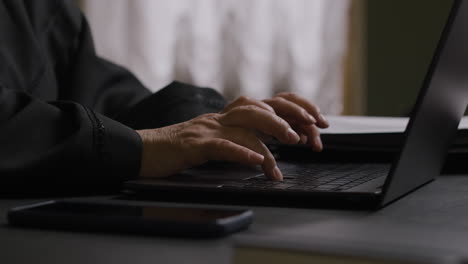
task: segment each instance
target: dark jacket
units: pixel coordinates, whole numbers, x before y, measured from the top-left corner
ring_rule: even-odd
[[[72,0],[2,0],[0,4],[0,195],[47,194],[65,194],[101,191],[115,191],[120,188],[123,181],[135,178],[139,172],[142,147],[141,140],[134,129],[155,128],[187,120],[203,113],[218,111],[225,105],[224,99],[213,90],[195,87],[176,82],[152,95],[129,71],[99,57],[95,53],[88,24]]]

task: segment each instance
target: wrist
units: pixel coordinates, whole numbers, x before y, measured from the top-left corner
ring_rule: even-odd
[[[136,130],[136,131],[140,138],[142,143],[141,153],[140,168],[138,176],[138,178],[145,178],[149,177],[147,170],[148,158],[148,143],[147,145],[148,139],[148,131],[146,130]]]

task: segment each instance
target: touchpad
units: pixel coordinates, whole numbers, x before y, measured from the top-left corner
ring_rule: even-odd
[[[263,175],[260,165],[256,167],[243,165],[235,163],[223,162],[208,162],[206,164],[185,170],[177,174],[164,178],[159,179],[141,180],[137,181],[140,183],[144,183],[152,185],[181,186],[217,186],[228,182],[237,181],[261,175]]]

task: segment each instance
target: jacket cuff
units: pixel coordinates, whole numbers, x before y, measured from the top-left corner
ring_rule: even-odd
[[[120,183],[137,178],[139,174],[141,164],[142,148],[142,140],[136,131],[118,122],[99,114],[96,114],[102,123],[101,127],[104,131],[101,146],[98,146],[98,151],[101,157],[103,172],[107,174],[107,178],[115,178],[119,179]]]
[[[117,117],[117,120],[135,129],[141,129],[158,128],[186,121],[203,114],[217,112],[223,109],[227,103],[223,96],[216,91],[210,88],[203,88],[174,81],[170,84],[159,91],[141,101],[132,107],[126,112]]]

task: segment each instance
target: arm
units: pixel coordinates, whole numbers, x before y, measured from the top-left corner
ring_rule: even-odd
[[[265,145],[258,137],[257,132],[273,136],[285,143],[293,144],[299,142],[308,143],[317,151],[321,151],[322,145],[318,128],[326,128],[328,124],[317,107],[306,100],[294,94],[283,93],[262,102],[242,97],[225,107],[226,103],[221,95],[210,89],[200,88],[185,84],[174,82],[157,93],[144,99],[133,105],[116,116],[117,120],[135,129],[143,140],[143,152],[141,162],[140,177],[162,177],[170,175],[186,168],[201,164],[209,160],[226,160],[262,166],[266,175],[272,179],[282,180],[282,175],[277,167],[273,156]]]
[[[7,33],[0,49],[0,60],[4,66],[0,71],[0,181],[0,195],[63,194],[110,191],[118,191],[123,181],[135,178],[139,175],[142,145],[139,135],[132,128],[158,127],[187,120],[197,115],[220,110],[225,103],[223,98],[213,90],[197,88],[175,82],[153,96],[128,70],[104,60],[96,55],[90,31],[85,19],[71,1],[8,1],[8,9],[0,9],[0,19],[2,23],[2,32]]]
[[[75,37],[69,28],[61,29],[73,36],[73,44],[63,50],[54,50],[56,44],[68,43],[64,40],[44,45],[51,45],[47,51],[64,55],[64,59],[47,63],[44,67],[54,65],[55,69],[39,69],[44,75],[34,79],[33,92],[28,91],[32,87],[14,85],[18,83],[28,84],[28,69],[19,68],[16,78],[19,82],[0,80],[0,175],[2,182],[0,186],[0,195],[43,194],[59,193],[68,195],[72,192],[84,193],[89,191],[118,190],[123,181],[138,177],[162,177],[208,160],[217,159],[262,165],[266,175],[274,179],[282,179],[272,155],[257,136],[256,131],[273,136],[286,143],[297,143],[300,139],[307,141],[318,150],[321,149],[317,127],[327,126],[313,105],[300,98],[286,94],[262,102],[243,98],[235,101],[219,113],[202,114],[221,110],[225,104],[224,99],[212,90],[175,83],[151,96],[131,73],[96,56],[87,24],[78,11],[71,9],[72,17],[77,18],[75,25],[78,33]],[[27,68],[38,63],[24,63]],[[58,94],[57,98],[50,100],[52,94]],[[106,115],[122,122],[117,122],[105,116]],[[56,79],[50,77],[51,72],[56,75]],[[28,60],[33,56],[22,56]],[[33,4],[43,4],[33,0]],[[59,1],[52,3],[72,3]],[[133,129],[146,129],[137,132]]]
[[[121,182],[138,176],[142,148],[140,138],[134,130],[99,113],[101,111],[111,116],[118,107],[126,109],[150,93],[126,70],[100,59],[95,55],[89,31],[85,21],[72,1],[8,1],[0,3],[0,19],[3,38],[0,47],[0,61],[3,65],[0,72],[0,195],[48,194],[59,194],[84,193],[92,191],[114,191],[120,188]]]
[[[70,192],[83,193],[92,191],[115,190],[119,188],[122,181],[136,176],[139,170],[141,150],[141,141],[135,131],[117,122],[96,113],[82,105],[72,102],[45,102],[34,98],[25,93],[1,87],[0,92],[0,147],[0,177],[2,182],[0,186],[0,195],[49,194],[70,194]]]

